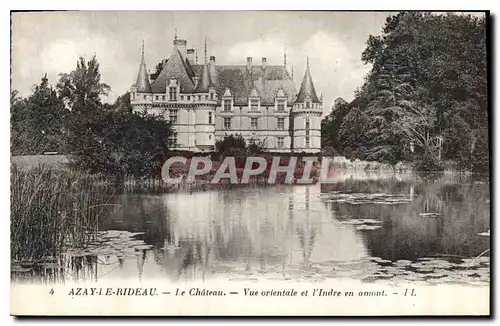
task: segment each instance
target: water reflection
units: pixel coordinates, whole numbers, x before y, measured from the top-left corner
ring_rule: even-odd
[[[51,281],[101,280],[105,279],[128,278],[138,280],[161,277],[181,281],[222,277],[230,280],[287,279],[310,281],[333,277],[381,278],[405,276],[425,280],[461,280],[469,276],[444,271],[463,271],[473,267],[482,282],[489,280],[489,260],[485,259],[490,238],[477,235],[489,229],[489,184],[477,182],[471,178],[445,176],[435,180],[413,177],[389,176],[384,178],[345,178],[335,185],[281,186],[159,195],[127,194],[114,197],[117,205],[112,213],[100,220],[101,230],[117,230],[140,233],[118,243],[121,251],[117,253],[113,248],[93,256],[60,258],[59,278],[52,277]],[[484,255],[479,261],[462,261],[462,259]],[[437,255],[442,260],[428,260]],[[29,274],[34,273],[40,276],[40,272],[33,269]],[[151,247],[141,245],[139,239]]]

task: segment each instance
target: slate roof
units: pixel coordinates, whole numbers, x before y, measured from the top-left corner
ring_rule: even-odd
[[[282,89],[289,104],[293,104],[297,90],[294,83],[290,75],[284,66],[266,66],[265,70],[262,66],[253,66],[248,70],[246,65],[215,65],[215,67],[209,65],[210,77],[214,82],[217,93],[221,96],[228,87],[235,98],[234,105],[247,105],[249,95],[255,87],[261,99],[261,105],[273,105],[278,90]],[[204,65],[194,65],[193,69],[197,75],[200,75]]]
[[[213,86],[210,75],[209,70],[208,64],[204,64],[202,69],[201,71],[201,75],[199,79],[198,84],[195,90],[194,89],[194,93],[208,93],[209,89],[209,87]]]
[[[299,92],[295,101],[295,103],[302,103],[308,95],[311,96],[311,99],[313,103],[321,103],[316,93],[315,89],[310,72],[309,65],[309,63],[307,63],[307,68],[303,79],[301,85]]]
[[[284,66],[273,66],[269,65],[264,68],[260,65],[251,66],[249,70],[246,65],[217,65],[211,62],[206,65],[191,64],[188,60],[183,60],[180,52],[177,49],[166,62],[161,72],[151,86],[153,93],[165,93],[167,85],[172,77],[175,77],[180,83],[182,93],[204,92],[208,92],[209,85],[213,85],[220,97],[228,87],[234,96],[234,105],[246,105],[248,102],[248,98],[254,88],[256,89],[261,99],[261,105],[273,105],[277,92],[282,89],[289,104],[293,104],[297,93],[295,85],[290,75]],[[199,85],[195,90],[194,83],[194,76],[199,76]],[[313,98],[317,98],[315,91],[314,92]]]
[[[153,93],[166,93],[166,86],[169,84],[172,77],[176,78],[178,83],[180,83],[180,89],[181,93],[192,93],[194,90],[194,83],[189,75],[186,61],[184,61],[181,54],[179,50],[176,50],[170,57],[165,64],[162,70],[152,85],[152,89]]]
[[[142,53],[141,61],[138,74],[137,77],[136,83],[134,84],[137,89],[137,92],[146,93],[151,93],[152,89],[150,84],[149,79],[147,72],[144,56],[144,53]]]

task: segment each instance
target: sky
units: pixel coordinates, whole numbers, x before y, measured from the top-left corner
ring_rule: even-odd
[[[310,68],[317,92],[324,95],[324,106],[325,114],[329,112],[334,101],[338,96],[350,102],[356,89],[361,86],[370,66],[362,64],[361,55],[370,34],[378,36],[389,12],[265,11],[117,11],[76,11],[72,12],[48,12],[12,13],[11,88],[17,90],[24,96],[29,95],[34,85],[39,83],[45,72],[51,84],[56,85],[59,74],[69,72],[75,68],[79,55],[89,59],[95,53],[100,64],[101,80],[112,87],[106,102],[112,102],[120,95],[129,90],[137,75],[141,53],[141,40],[145,45],[145,58],[148,69],[152,70],[159,61],[172,53],[172,43],[176,29],[178,38],[187,40],[187,48],[197,48],[199,62],[203,61],[203,50],[205,36],[207,41],[208,56],[215,55],[217,64],[245,64],[247,57],[252,56],[254,64],[259,64],[262,57],[267,57],[267,65],[283,65],[286,50],[287,68],[291,72],[293,67],[295,84],[299,87],[306,67],[306,58],[309,57]]]

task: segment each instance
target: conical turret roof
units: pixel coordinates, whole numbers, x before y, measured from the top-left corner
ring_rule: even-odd
[[[142,50],[141,61],[137,78],[135,86],[136,86],[137,92],[146,93],[151,93],[152,91],[148,76],[147,71],[146,65],[144,57],[144,42],[142,45]]]
[[[194,89],[194,93],[208,93],[209,89],[209,87],[213,86],[213,83],[211,79],[209,68],[207,60],[207,40],[205,36],[204,60],[205,62],[202,69],[200,78],[197,86],[195,90]]]
[[[198,84],[195,90],[194,89],[194,93],[208,93],[209,89],[209,88],[213,86],[210,76],[208,64],[204,64]]]
[[[313,103],[321,103],[317,95],[312,79],[309,67],[309,61],[307,58],[307,66],[305,74],[301,84],[301,87],[297,96],[295,103],[299,103],[304,102],[307,96],[310,96]]]

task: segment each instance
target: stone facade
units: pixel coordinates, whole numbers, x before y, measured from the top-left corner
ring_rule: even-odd
[[[322,99],[318,98],[312,79],[308,65],[298,94],[292,78],[284,65],[280,66],[267,65],[267,58],[262,58],[260,65],[254,65],[250,56],[244,65],[217,65],[213,55],[207,61],[206,48],[204,64],[198,64],[194,56],[194,50],[186,48],[187,42],[176,38],[173,43],[173,53],[165,62],[162,70],[155,80],[151,80],[147,73],[143,50],[139,71],[136,82],[131,89],[131,103],[135,112],[144,111],[154,114],[161,114],[174,125],[175,136],[170,141],[174,149],[194,151],[213,151],[216,141],[230,134],[240,134],[249,142],[258,141],[264,144],[270,152],[308,152],[315,153],[321,151],[321,133]]]

